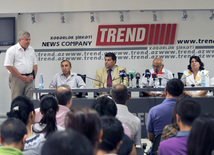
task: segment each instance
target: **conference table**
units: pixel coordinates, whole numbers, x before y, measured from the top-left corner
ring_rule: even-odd
[[[155,106],[161,103],[166,98],[162,97],[140,97],[141,92],[148,91],[164,91],[164,88],[128,88],[128,92],[130,93],[131,97],[127,104],[129,111],[135,115],[141,120],[142,130],[141,129],[142,134],[142,138],[147,138],[146,126],[148,114],[150,109],[154,106]],[[102,88],[96,89],[92,88],[90,89],[72,89],[73,94],[74,93],[82,93],[82,97],[74,97],[73,100],[71,108],[82,106],[86,106],[90,107],[94,100],[97,92],[105,92],[109,93],[110,92],[110,88]],[[213,94],[212,96],[206,97],[194,97],[194,99],[198,101],[200,104],[202,108],[202,112],[214,113],[214,99]],[[35,97],[34,103],[35,107],[39,107],[39,97],[44,94],[54,93],[57,89],[41,89],[35,88],[28,91],[32,93],[33,93]],[[213,91],[214,87],[186,87],[183,89],[187,91],[198,90],[206,90]]]

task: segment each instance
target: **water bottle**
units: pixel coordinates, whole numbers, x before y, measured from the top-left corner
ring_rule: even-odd
[[[201,82],[201,86],[204,87],[205,87],[205,76],[204,71],[202,71]]]
[[[39,84],[39,89],[44,89],[44,84],[43,77],[42,73],[40,73]]]

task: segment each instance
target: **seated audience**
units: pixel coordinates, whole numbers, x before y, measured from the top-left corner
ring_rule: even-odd
[[[35,115],[33,102],[27,97],[25,96],[18,96],[12,101],[11,106],[10,112],[6,113],[9,118],[16,118],[22,121],[25,125],[27,129],[27,135],[24,148],[24,151],[23,151],[25,155],[39,155],[41,151],[41,149],[45,141],[44,135],[42,134],[37,135],[32,132],[31,127],[34,122]]]
[[[176,111],[176,117],[177,123],[180,129],[181,130],[177,133],[176,137],[170,138],[161,142],[159,148],[159,155],[186,155],[187,149],[187,142],[188,138],[191,128],[193,121],[199,116],[201,112],[201,108],[199,103],[192,99],[183,99],[177,104]]]
[[[20,119],[13,118],[9,118],[3,122],[0,128],[0,141],[3,146],[0,147],[0,154],[3,155],[24,155],[22,152],[24,148],[27,131],[25,126],[22,121],[18,120]]]
[[[101,125],[103,132],[102,138],[102,142],[98,145],[98,148],[97,155],[115,154],[116,155],[117,152],[122,142],[122,138],[124,133],[123,134],[123,129],[122,125],[120,121],[113,117],[103,116],[101,119]]]
[[[32,127],[32,131],[37,134],[43,133],[45,136],[45,138],[51,133],[58,130],[59,131],[61,131],[65,129],[61,127],[56,124],[56,114],[58,110],[58,101],[54,96],[50,95],[47,95],[43,97],[42,98],[40,102],[40,111],[43,116],[39,123],[35,123]]]
[[[187,147],[187,154],[190,155],[213,155],[214,145],[214,116],[213,114],[209,114],[205,113],[207,114],[203,114],[196,119],[193,123],[188,140]]]
[[[127,87],[125,85],[119,84],[112,87],[110,92],[112,97],[116,103],[117,109],[118,109],[116,117],[118,119],[130,129],[131,131],[132,138],[136,146],[137,145],[141,145],[141,123],[140,119],[136,116],[135,116],[128,110],[127,103],[130,97],[128,93]]]
[[[104,116],[110,116],[115,117],[117,113],[117,108],[114,100],[108,95],[100,95],[92,104],[92,109],[95,109],[101,117]],[[130,138],[131,134],[131,133],[128,127],[126,127],[123,123],[123,129],[125,134],[123,134],[122,144],[120,146],[119,150],[117,152],[118,155],[136,155],[136,149],[134,144]]]
[[[184,86],[182,82],[178,79],[172,79],[167,82],[167,84],[164,93],[166,97],[166,98],[162,103],[155,106],[150,109],[149,111],[146,129],[147,127],[147,133],[148,139],[152,142],[154,141],[155,137],[162,133],[165,126],[169,124],[171,124],[171,120],[174,106],[176,104],[177,100],[179,97],[183,92]]]
[[[44,145],[41,152],[41,155],[94,155],[93,151],[93,147],[90,141],[83,135],[76,131],[70,129],[68,130],[67,130],[59,132],[55,132],[48,137],[47,140]]]
[[[166,125],[163,130],[163,132],[161,136],[161,141],[171,138],[176,136],[179,130],[179,127],[176,121],[176,108],[178,103],[183,99],[187,98],[191,98],[191,97],[187,95],[183,95],[185,96],[181,96],[180,99],[179,97],[174,107],[172,117],[172,124]]]
[[[72,129],[77,131],[83,134],[89,139],[92,144],[94,148],[94,152],[96,155],[98,143],[100,143],[101,142],[102,132],[100,121],[100,118],[97,112],[94,110],[87,107],[76,107],[78,108],[71,109],[71,111],[67,113],[65,120],[65,125],[66,129]]]
[[[191,56],[189,60],[188,70],[185,70],[181,79],[185,86],[197,86],[195,87],[201,86],[201,82],[202,72],[204,72],[205,78],[205,85],[207,88],[210,84],[209,79],[209,71],[205,70],[204,69],[204,65],[200,58],[200,57],[193,55],[195,56]],[[199,90],[197,91],[185,91],[186,94],[190,96],[205,96],[207,94],[208,90]]]
[[[65,116],[68,111],[70,111],[70,108],[72,104],[72,92],[71,88],[67,85],[64,84],[62,85],[58,87],[57,87],[55,95],[58,101],[59,110],[57,111],[56,116],[57,125],[62,127],[65,128]],[[36,108],[35,111],[36,115],[35,120],[35,122],[39,122],[41,119],[43,115],[40,112],[40,108]]]

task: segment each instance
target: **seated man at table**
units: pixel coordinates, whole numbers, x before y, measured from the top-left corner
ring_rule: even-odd
[[[96,79],[94,83],[94,88],[111,87],[117,84],[122,84],[122,83],[126,86],[128,86],[128,79],[127,77],[120,77],[119,74],[121,71],[124,72],[124,76],[125,76],[126,72],[126,68],[116,65],[116,57],[114,53],[106,53],[105,56],[105,67],[100,68],[96,70],[96,74],[95,79]],[[124,78],[123,80],[121,79]]]
[[[142,77],[141,86],[141,87],[154,86],[156,87],[161,86],[165,87],[167,82],[168,81],[173,78],[173,76],[171,72],[172,71],[168,71],[170,70],[164,68],[163,60],[160,58],[155,58],[153,61],[152,65],[153,69],[150,69],[150,73],[151,75],[148,80],[146,77],[146,75]],[[160,73],[160,70],[163,74],[163,78],[161,80],[161,84],[159,78],[155,77],[157,78],[153,79],[152,74],[156,73],[156,77],[159,71]],[[162,92],[157,93],[153,92],[145,92],[150,96],[157,96],[158,94],[162,94]]]
[[[67,60],[63,60],[61,63],[61,68],[62,72],[61,73],[57,73],[53,78],[51,82],[49,87],[51,88],[55,88],[63,84],[69,85],[71,89],[72,88],[85,88],[86,85],[83,80],[80,76],[77,76],[77,74],[73,72],[71,72],[72,66],[71,67],[71,62]]]

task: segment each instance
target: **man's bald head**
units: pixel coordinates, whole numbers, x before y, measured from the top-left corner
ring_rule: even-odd
[[[154,71],[158,70],[156,71],[162,71],[162,70],[164,67],[163,60],[160,58],[155,58],[153,61],[153,65],[152,66]]]
[[[69,101],[72,97],[72,92],[71,88],[67,85],[62,85],[58,87],[57,86],[56,92],[56,96],[58,100],[60,105],[62,105],[66,106],[69,102]]]
[[[121,84],[117,84],[119,85],[116,85],[111,88],[111,92],[110,92],[112,97],[115,101],[117,104],[121,104],[125,105],[128,98],[128,91],[126,86]]]

